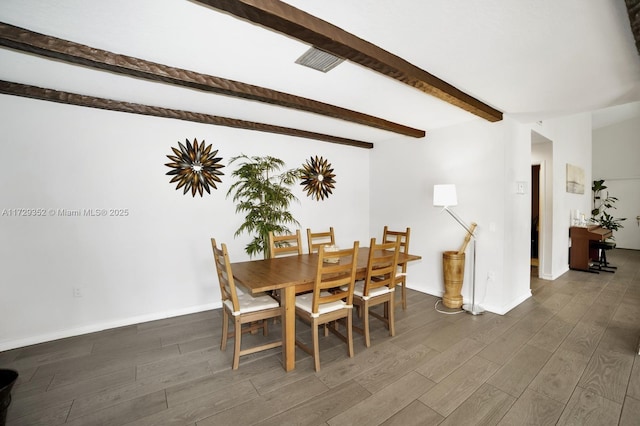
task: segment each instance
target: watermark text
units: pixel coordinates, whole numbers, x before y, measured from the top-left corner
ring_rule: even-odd
[[[126,217],[130,215],[130,210],[127,208],[75,208],[71,209],[67,208],[3,208],[0,212],[0,217]]]

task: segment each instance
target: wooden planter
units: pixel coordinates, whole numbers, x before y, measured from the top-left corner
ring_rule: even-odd
[[[463,301],[461,293],[464,278],[465,260],[465,254],[457,251],[445,251],[443,254],[443,265],[445,292],[442,299],[445,307],[454,309],[461,308]]]

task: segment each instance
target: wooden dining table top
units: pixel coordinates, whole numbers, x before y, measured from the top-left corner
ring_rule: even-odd
[[[312,287],[317,272],[318,254],[314,253],[266,259],[237,262],[231,264],[234,277],[237,283],[248,289],[254,294],[266,291],[280,289],[292,286],[299,287],[302,292]],[[368,261],[369,247],[360,247],[358,251],[357,271],[356,275],[358,279],[364,278]],[[399,253],[398,262],[400,264],[421,259],[420,256],[409,254]]]

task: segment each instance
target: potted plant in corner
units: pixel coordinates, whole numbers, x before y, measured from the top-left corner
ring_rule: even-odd
[[[595,223],[604,228],[613,231],[623,228],[621,222],[627,219],[625,218],[616,218],[607,211],[610,209],[616,209],[615,203],[619,200],[617,197],[612,196],[606,191],[607,187],[604,183],[606,181],[602,180],[594,180],[592,188],[593,194],[593,208],[591,212],[591,222]],[[614,239],[613,235],[610,239]]]
[[[230,175],[236,179],[227,192],[227,197],[233,193],[233,200],[236,204],[236,213],[245,213],[245,220],[235,232],[236,237],[245,232],[252,234],[254,239],[244,248],[250,258],[262,252],[265,259],[270,257],[268,242],[268,233],[272,231],[277,234],[290,232],[286,225],[300,225],[288,210],[292,201],[298,201],[290,188],[300,176],[300,169],[292,169],[279,173],[285,164],[282,160],[269,156],[248,156],[243,154],[230,159],[229,164],[239,161],[241,165]]]

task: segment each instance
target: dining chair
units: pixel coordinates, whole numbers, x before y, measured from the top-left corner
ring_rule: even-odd
[[[383,321],[389,330],[389,336],[395,336],[394,313],[395,289],[398,255],[400,248],[400,244],[398,240],[391,242],[376,244],[376,238],[371,238],[365,279],[357,281],[355,285],[353,303],[359,308],[359,313],[362,318],[362,327],[353,326],[354,330],[364,334],[366,347],[370,347],[369,315]],[[382,315],[373,311],[368,308],[381,304],[385,304]]]
[[[392,242],[398,240],[400,241],[400,252],[404,254],[409,254],[410,231],[410,227],[406,227],[406,231],[392,231],[388,229],[388,226],[384,226],[383,235],[382,243]],[[398,266],[398,270],[396,276],[396,286],[401,286],[401,295],[402,309],[406,311],[406,285],[407,263]]]
[[[273,231],[269,231],[268,237],[269,249],[269,257],[274,258],[282,256],[295,255],[303,255],[301,232],[297,229],[295,234],[283,235],[277,236],[273,234]],[[280,290],[274,290],[270,293],[276,300],[280,301]],[[274,319],[275,324],[279,319]]]
[[[335,245],[335,241],[334,228],[330,226],[329,231],[321,232],[311,232],[311,229],[307,228],[308,253],[310,254],[315,253],[319,251],[319,247],[326,245]]]
[[[300,230],[296,230],[295,234],[285,235],[280,235],[278,236],[274,235],[272,231],[269,231],[268,237],[269,243],[270,257],[273,258],[283,255],[299,255],[303,254],[301,234]]]
[[[296,338],[296,345],[313,357],[315,372],[320,370],[318,327],[324,324],[334,334],[346,343],[349,357],[353,357],[354,353],[353,348],[352,321],[354,286],[357,267],[357,258],[359,246],[359,242],[355,241],[352,248],[335,251],[326,251],[324,247],[319,248],[318,262],[313,292],[296,296],[295,308],[296,316],[311,326],[312,348]],[[346,334],[341,333],[337,327],[336,321],[346,319]]]
[[[221,248],[217,247],[216,241],[213,237],[211,241],[221,293],[223,309],[222,334],[220,349],[225,351],[228,338],[235,338],[234,352],[232,370],[238,369],[240,356],[274,348],[282,345],[282,339],[241,350],[241,338],[243,333],[247,333],[262,329],[264,337],[268,335],[268,320],[272,318],[280,318],[282,314],[282,309],[278,301],[266,294],[258,295],[253,295],[239,291],[235,284],[226,244],[221,244]],[[233,318],[234,332],[228,332],[229,318]],[[249,323],[247,327],[242,326]]]

